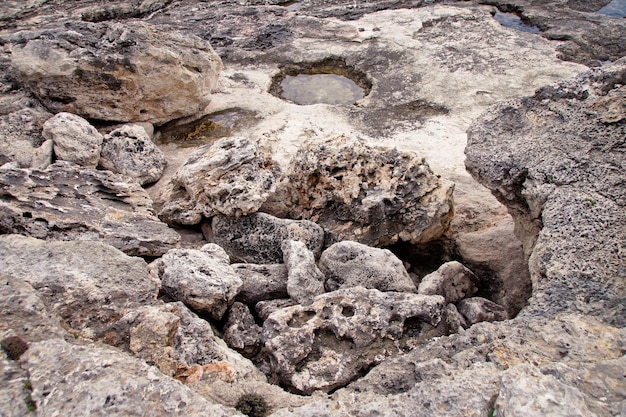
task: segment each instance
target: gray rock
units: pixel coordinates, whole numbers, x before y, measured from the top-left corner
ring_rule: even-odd
[[[207,105],[211,91],[215,85],[222,66],[221,61],[207,42],[199,38],[137,21],[91,23],[74,21],[58,29],[19,32],[12,37],[11,64],[18,78],[53,112],[70,112],[87,118],[122,122],[147,121],[159,125],[171,120],[197,113]]]
[[[300,392],[309,394],[316,390],[328,391],[347,384],[384,357],[396,352],[404,346],[403,342],[413,344],[442,332],[436,328],[441,322],[445,305],[442,297],[400,293],[384,293],[377,290],[356,287],[319,295],[312,304],[305,306],[298,305],[277,310],[268,317],[263,326],[264,351],[270,362],[272,371],[281,382]]]
[[[325,287],[328,291],[359,286],[376,289],[383,291],[416,292],[416,287],[401,261],[390,250],[374,248],[353,241],[344,241],[333,244],[322,253],[319,263],[320,269],[326,277]]]
[[[108,172],[82,168],[68,163],[55,163],[45,170],[23,169],[0,169],[0,232],[22,234],[44,239],[75,240],[101,240],[131,255],[160,256],[179,242],[180,236],[157,218],[152,209],[152,202],[145,190],[127,177]]]
[[[33,415],[30,411],[26,401],[31,393],[27,388],[29,379],[28,373],[15,361],[6,359],[4,351],[0,351],[0,382],[2,385],[0,392],[0,403],[3,404],[2,416],[15,417]]]
[[[53,142],[54,146],[54,152],[57,159],[73,163],[90,168],[94,168],[98,165],[103,137],[89,122],[81,117],[70,113],[62,112],[47,120],[44,124],[42,134],[44,138]]]
[[[301,304],[306,304],[311,302],[315,296],[325,293],[324,284],[325,278],[324,274],[320,271],[315,262],[315,256],[306,246],[303,242],[286,239],[281,245],[284,261],[288,271],[287,291],[289,296]]]
[[[418,287],[418,293],[426,295],[443,295],[447,303],[454,303],[476,293],[478,289],[477,287],[478,279],[473,272],[457,261],[451,261],[444,264],[434,272],[425,276],[420,283]]]
[[[278,299],[263,301],[258,302],[255,306],[255,311],[260,319],[264,321],[274,312],[287,307],[291,307],[297,305],[296,301],[290,298],[284,299]]]
[[[445,314],[447,326],[450,333],[458,333],[469,327],[465,318],[458,310],[454,304],[448,304],[446,307],[446,314]]]
[[[273,163],[269,154],[262,152],[256,144],[246,138],[238,137],[228,137],[220,140],[211,145],[205,145],[192,154],[186,162],[179,168],[171,179],[169,198],[159,215],[167,221],[182,224],[199,224],[203,216],[210,217],[219,214],[236,217],[256,212],[275,189],[280,173],[278,166]]]
[[[52,143],[44,139],[41,133],[44,124],[52,115],[43,109],[35,107],[20,109],[9,113],[5,115],[0,115],[0,166],[10,162],[17,162],[19,167],[26,168],[30,167],[43,169],[51,163],[52,157]]]
[[[287,288],[287,282],[288,278],[287,269],[284,264],[273,264],[263,265],[242,263],[244,264],[232,264],[230,265],[243,281],[243,285],[240,290],[236,298],[237,300],[247,304],[252,305],[264,300],[270,300],[288,297]]]
[[[212,220],[212,240],[224,248],[233,261],[263,264],[281,263],[283,259],[281,247],[283,240],[288,239],[304,242],[317,258],[321,252],[324,240],[324,230],[312,221],[300,220],[280,219],[264,213],[257,213],[239,218],[234,218],[223,216],[215,216]]]
[[[262,344],[261,337],[261,327],[256,324],[254,317],[246,305],[235,301],[229,310],[226,324],[224,327],[224,341],[232,348],[240,352],[245,354],[249,357],[255,355],[260,349]]]
[[[111,171],[129,176],[137,180],[142,185],[156,182],[161,178],[167,162],[164,154],[152,141],[144,128],[138,125],[125,125],[104,136],[100,157],[100,166]]]
[[[220,320],[235,297],[243,284],[243,282],[230,266],[228,255],[218,246],[214,244],[207,244],[201,249],[173,249],[167,252],[158,262],[158,270],[162,283],[162,288],[172,299],[183,302],[193,310],[207,314],[215,320]]]
[[[472,325],[479,322],[486,321],[491,322],[505,320],[509,318],[505,308],[491,301],[481,297],[472,297],[461,300],[457,304],[458,310],[465,318],[468,325]]]

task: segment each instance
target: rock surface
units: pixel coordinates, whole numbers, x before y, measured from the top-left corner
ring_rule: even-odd
[[[41,133],[44,124],[52,115],[43,109],[39,108],[25,108],[0,115],[0,166],[10,162],[17,162],[19,167],[26,168],[30,167],[44,169],[51,163],[52,157],[52,143],[44,139]]]
[[[478,290],[477,286],[478,280],[474,273],[457,261],[451,261],[444,264],[436,271],[425,276],[419,284],[417,293],[427,295],[440,295],[444,297],[447,303],[454,303],[472,295]]]
[[[262,345],[261,338],[261,327],[256,324],[254,317],[247,306],[239,302],[235,302],[229,311],[227,321],[224,330],[224,341],[231,347],[249,356],[256,354]]]
[[[287,287],[288,275],[286,266],[283,264],[272,264],[264,265],[244,263],[242,264],[231,264],[231,266],[244,282],[236,298],[238,300],[247,304],[253,305],[260,301],[284,298],[288,298]]]
[[[457,304],[457,308],[460,314],[462,314],[469,326],[479,322],[486,321],[490,322],[497,321],[506,320],[508,316],[505,308],[491,301],[481,297],[471,297],[459,301]]]
[[[290,240],[284,240],[281,246],[286,267],[288,272],[287,291],[290,297],[300,304],[308,304],[318,295],[323,294],[325,290],[324,286],[325,276],[319,269],[316,264],[314,255],[306,246],[303,242]]]
[[[94,168],[98,165],[103,137],[89,122],[81,117],[71,113],[61,112],[52,117],[44,123],[42,134],[44,138],[53,142],[54,148],[54,153],[57,159],[69,162],[89,168]]]

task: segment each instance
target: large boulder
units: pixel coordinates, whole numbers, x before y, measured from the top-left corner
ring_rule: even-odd
[[[125,122],[146,121],[159,125],[171,120],[199,112],[207,105],[222,66],[220,59],[206,40],[137,21],[125,21],[124,23],[106,22],[101,23],[69,22],[59,29],[17,32],[11,39],[12,48],[11,63],[17,78],[54,113],[65,111],[93,119]]]
[[[103,137],[88,121],[81,117],[71,113],[61,112],[52,117],[44,123],[42,134],[44,138],[53,142],[54,146],[54,153],[57,159],[73,163],[90,168],[94,168],[98,165]]]

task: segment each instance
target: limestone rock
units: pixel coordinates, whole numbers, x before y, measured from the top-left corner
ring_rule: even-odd
[[[251,215],[238,218],[234,218],[223,216],[215,216],[212,220],[212,240],[224,248],[231,258],[236,261],[263,264],[281,263],[283,259],[281,247],[283,240],[288,239],[304,242],[317,258],[321,252],[324,241],[324,230],[313,222],[301,220],[280,219],[264,213],[255,213]]]
[[[42,133],[44,138],[53,142],[54,146],[54,152],[57,159],[73,163],[90,168],[94,168],[98,165],[103,137],[89,122],[81,117],[70,113],[62,112],[47,120],[44,124]]]
[[[161,178],[167,162],[163,153],[151,140],[145,129],[138,125],[125,125],[104,136],[100,157],[100,166],[111,171],[129,176],[137,180],[142,185],[156,182]]]
[[[198,149],[177,171],[171,180],[169,201],[166,202],[159,216],[169,222],[184,224],[199,224],[203,216],[210,217],[219,214],[236,217],[256,212],[275,189],[280,173],[278,166],[274,164],[269,155],[261,151],[255,143],[243,137],[226,137],[210,145],[206,145]]]
[[[278,299],[263,301],[258,302],[255,306],[255,311],[257,315],[260,319],[264,321],[274,312],[287,307],[291,307],[297,305],[296,301],[290,298],[284,299]]]
[[[34,107],[16,110],[5,115],[0,115],[0,166],[13,161],[18,163],[20,167],[25,168],[31,167],[43,169],[51,163],[52,157],[52,142],[45,140],[41,133],[44,124],[52,115],[43,109]]]
[[[319,295],[312,304],[305,306],[298,305],[277,310],[268,317],[263,326],[264,351],[269,359],[272,370],[281,382],[302,393],[310,393],[316,390],[328,391],[344,385],[356,378],[363,371],[400,348],[401,339],[418,339],[428,337],[439,330],[433,327],[440,324],[445,306],[442,297],[400,293],[384,293],[377,290],[357,287]]]
[[[325,287],[328,291],[359,286],[376,289],[383,291],[416,292],[416,287],[401,261],[390,250],[374,248],[353,241],[344,241],[333,244],[323,252],[320,258],[319,267],[326,277]]]
[[[193,310],[207,314],[215,320],[220,320],[244,283],[230,266],[228,255],[221,248],[214,244],[207,244],[201,249],[173,249],[169,251],[158,261],[158,269],[162,282],[162,288],[172,299],[184,302]]]
[[[436,271],[425,276],[420,283],[418,287],[418,293],[426,295],[443,295],[447,303],[454,303],[472,295],[478,290],[477,285],[478,279],[473,272],[457,261],[451,261],[444,264]]]
[[[357,140],[339,136],[306,143],[291,161],[286,181],[283,185],[287,191],[285,197],[279,192],[278,197],[283,199],[290,217],[307,219],[315,222],[329,232],[336,241],[351,240],[373,246],[390,245],[400,240],[415,243],[423,243],[440,237],[449,225],[452,213],[452,185],[446,183],[433,173],[425,161],[414,154],[391,149],[371,147]]]
[[[160,256],[180,240],[180,236],[157,218],[152,209],[152,202],[146,192],[136,182],[130,182],[129,178],[108,172],[82,168],[68,163],[55,163],[45,170],[25,169],[0,169],[0,233],[17,233],[45,239],[75,240],[101,240],[131,255]]]
[[[122,23],[108,22],[101,23],[71,22],[58,29],[19,32],[12,37],[11,63],[19,79],[53,112],[70,112],[87,118],[123,122],[146,121],[159,125],[171,120],[197,113],[207,105],[211,91],[215,85],[222,66],[221,61],[207,42],[199,38],[137,21],[126,21]]]
[[[3,405],[3,416],[11,417],[28,416],[29,412],[28,404],[25,400],[31,391],[27,389],[28,374],[19,364],[12,360],[6,360],[4,351],[0,351],[0,382],[2,385],[0,392],[0,401]]]
[[[325,293],[324,285],[325,277],[316,265],[314,255],[303,242],[286,239],[281,246],[285,264],[287,268],[288,272],[287,291],[289,296],[301,304],[306,304],[311,302],[315,296]]]
[[[468,325],[472,325],[479,322],[486,321],[491,322],[505,320],[509,318],[505,308],[491,301],[481,297],[472,297],[461,300],[457,304],[458,310],[465,318]]]
[[[287,288],[287,282],[288,278],[287,269],[284,264],[273,264],[263,265],[242,263],[244,264],[232,264],[230,265],[243,281],[243,285],[240,290],[236,298],[237,300],[250,305],[253,305],[260,301],[266,300],[270,300],[288,297]]]
[[[171,0],[132,0],[117,4],[113,3],[109,4],[98,4],[91,6],[81,7],[73,12],[80,17],[82,21],[97,22],[118,18],[141,17],[145,15],[156,11],[161,10],[169,4]]]
[[[261,327],[256,324],[254,317],[247,306],[236,301],[231,307],[229,311],[228,316],[224,330],[224,341],[232,348],[249,356],[256,354],[259,350],[261,346]]]

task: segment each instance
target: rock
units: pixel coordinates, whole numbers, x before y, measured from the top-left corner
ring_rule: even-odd
[[[286,181],[282,185],[287,190],[277,195],[287,207],[288,217],[308,219],[317,223],[330,233],[335,241],[351,240],[372,246],[386,246],[400,241],[423,243],[439,238],[448,227],[452,214],[452,186],[434,175],[426,162],[414,154],[386,148],[375,148],[355,139],[339,136],[306,143],[298,152],[291,162]]]
[[[505,308],[491,301],[481,297],[472,297],[461,300],[457,304],[458,310],[465,318],[468,325],[472,325],[479,322],[486,321],[491,322],[505,320],[509,318]]]
[[[230,266],[228,255],[218,246],[214,244],[207,244],[201,249],[173,249],[167,252],[158,262],[159,275],[162,281],[162,288],[172,299],[183,302],[195,311],[204,313],[216,320],[220,320],[244,283]]]
[[[127,175],[135,179],[142,185],[153,183],[160,179],[167,163],[164,155],[159,148],[154,145],[145,129],[138,125],[125,125],[104,136],[100,158],[100,166],[116,173]]]
[[[161,10],[171,3],[171,0],[133,0],[119,4],[99,4],[78,8],[74,13],[80,16],[80,20],[92,22],[98,22],[107,20],[133,17],[138,18],[150,13]]]
[[[440,295],[445,297],[447,303],[454,303],[472,295],[478,290],[477,285],[478,279],[473,272],[457,261],[451,261],[445,263],[436,271],[425,276],[420,283],[418,287],[418,293],[426,295]]]
[[[325,293],[324,285],[325,277],[316,265],[314,255],[303,242],[286,239],[281,246],[285,264],[287,268],[288,272],[287,291],[290,297],[301,304],[309,304],[316,296]]]
[[[278,166],[274,164],[269,154],[262,152],[256,144],[246,138],[238,137],[228,137],[220,140],[211,145],[206,145],[198,149],[177,171],[171,180],[169,201],[166,202],[159,216],[169,222],[184,224],[199,224],[203,216],[210,217],[220,214],[233,217],[238,217],[256,212],[274,190],[280,174]]]
[[[447,326],[450,333],[458,333],[469,327],[465,318],[458,310],[454,304],[448,304],[446,307],[446,314],[445,312],[446,322]]]
[[[223,216],[215,216],[212,220],[212,236],[207,236],[207,240],[211,240],[223,247],[232,259],[238,262],[247,262],[261,264],[281,263],[284,257],[281,248],[282,240],[289,239],[304,242],[308,249],[312,251],[317,259],[321,251],[324,240],[324,230],[313,222],[301,220],[280,219],[264,213],[255,213],[251,215],[238,218],[234,218]]]
[[[230,265],[243,281],[243,285],[235,299],[247,304],[253,305],[260,301],[266,300],[270,300],[288,297],[287,288],[287,282],[288,278],[287,269],[284,264],[271,264],[267,265],[249,264],[232,264]]]
[[[250,357],[258,353],[262,344],[261,339],[261,327],[256,324],[254,317],[246,305],[236,301],[231,307],[229,311],[228,316],[224,330],[224,341],[232,348]]]
[[[103,137],[89,122],[81,117],[70,113],[62,112],[57,114],[44,123],[42,134],[44,138],[53,142],[54,146],[54,152],[57,159],[77,164],[89,168],[94,168],[98,165]]]
[[[359,286],[376,289],[383,291],[416,292],[416,287],[401,261],[390,250],[374,248],[355,242],[345,241],[333,244],[322,253],[319,264],[320,269],[326,277],[325,287],[328,291]]]
[[[186,35],[139,21],[92,23],[73,21],[60,28],[18,32],[11,39],[12,44],[11,63],[17,77],[51,112],[70,112],[86,118],[123,122],[146,121],[159,125],[171,120],[197,113],[206,106],[222,66],[221,61],[207,42],[192,35]]]
[[[30,167],[42,169],[46,168],[52,161],[52,142],[45,140],[41,133],[44,124],[52,115],[43,109],[35,108],[24,108],[5,115],[0,115],[0,166],[6,163],[14,161],[18,163],[19,167],[26,168]]]
[[[44,239],[75,240],[101,240],[131,255],[159,256],[178,243],[180,236],[157,218],[152,209],[152,202],[146,192],[136,183],[125,177],[108,172],[82,168],[68,163],[55,163],[45,170],[25,169],[0,169],[0,233],[17,233]]]
[[[0,382],[2,385],[2,390],[0,390],[0,401],[3,405],[3,415],[11,417],[26,416],[30,414],[29,406],[26,401],[30,392],[26,387],[28,386],[28,373],[16,362],[5,359],[4,353],[0,353]]]
[[[158,284],[148,271],[146,263],[143,259],[128,256],[113,247],[100,242],[78,241],[67,242],[61,241],[47,241],[16,235],[2,235],[0,239],[0,274],[19,288],[20,284],[14,281],[19,278],[34,288],[50,314],[61,318],[64,327],[71,329],[76,334],[88,339],[100,339],[104,337],[109,325],[123,314],[126,310],[155,300],[158,293]],[[50,322],[33,314],[30,332],[34,332],[32,340],[40,340],[48,332],[50,337],[59,331]],[[30,295],[28,298],[18,297],[16,293],[14,300],[21,299],[25,301],[30,299],[33,307],[39,304]],[[45,327],[38,331],[35,325],[38,321]],[[27,304],[21,307],[28,311]],[[27,291],[22,284],[22,291]]]
[[[296,301],[290,298],[286,299],[278,299],[263,301],[258,302],[255,306],[255,311],[260,319],[264,321],[269,317],[269,315],[276,311],[287,307],[291,307],[297,305]]]
[[[400,293],[384,293],[377,290],[357,287],[319,295],[312,304],[305,306],[298,305],[277,310],[268,317],[263,326],[264,351],[270,362],[272,370],[282,383],[300,392],[309,394],[316,390],[329,391],[347,384],[384,357],[397,351],[401,346],[402,339],[425,339],[439,332],[435,327],[440,324],[445,306],[442,297]]]

